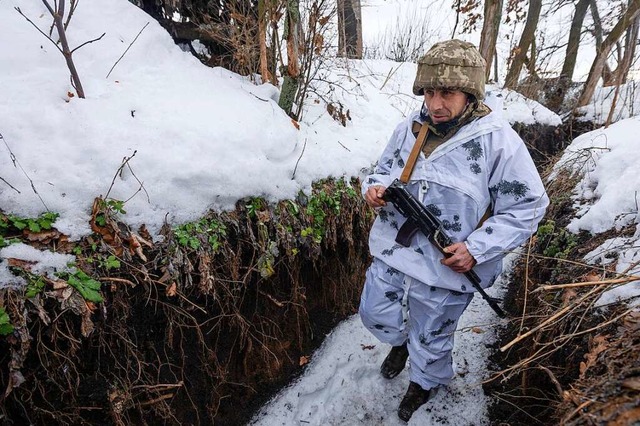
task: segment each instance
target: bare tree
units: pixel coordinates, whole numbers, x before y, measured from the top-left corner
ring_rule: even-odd
[[[590,11],[593,21],[594,26],[593,28],[593,32],[596,42],[596,51],[599,51],[602,45],[604,38],[603,21],[600,14],[596,0],[590,0],[589,7]],[[610,68],[607,62],[605,61],[602,72],[603,80],[607,80],[611,72]]]
[[[338,50],[340,56],[351,58],[361,59],[363,55],[362,24],[361,11],[361,4],[360,0],[337,0],[338,28],[339,39]]]
[[[546,106],[552,110],[557,111],[561,110],[567,91],[571,84],[577,61],[577,55],[580,45],[584,20],[591,0],[579,0],[575,5],[574,14],[572,18],[568,40],[565,51],[565,57],[562,69],[558,78],[555,82],[554,86],[550,87],[547,93],[547,101]]]
[[[66,22],[64,21],[65,9],[65,0],[58,0],[57,8],[54,10],[47,0],[41,0],[53,18],[53,24],[57,30],[60,46],[31,21],[28,17],[24,15],[19,7],[14,8],[19,13],[43,35],[52,42],[64,57],[70,73],[71,84],[76,91],[79,98],[85,98],[85,94],[76,68],[72,56],[75,51],[84,46],[99,40],[106,34],[104,33],[98,38],[85,42],[73,49],[70,49],[66,35],[66,31],[71,15],[75,9],[76,2],[72,1],[72,8]]]
[[[534,41],[535,33],[538,23],[542,6],[542,0],[530,0],[528,9],[526,22],[517,48],[515,50],[510,67],[505,80],[505,87],[512,89],[514,89],[518,82],[520,73],[525,62],[527,53]]]
[[[620,39],[627,28],[634,24],[635,19],[640,11],[640,0],[631,0],[623,15],[604,40],[601,45],[592,64],[588,77],[583,90],[578,100],[576,107],[586,106],[590,101],[595,91],[596,85],[601,76],[608,56],[616,42]]]
[[[489,77],[493,58],[496,53],[496,46],[502,14],[503,0],[485,0],[484,7],[484,19],[481,33],[481,37],[479,46],[479,50],[482,56],[486,61],[486,69],[485,73],[487,80]],[[497,82],[498,77],[496,74],[495,78]]]
[[[572,20],[565,55],[565,59],[563,63],[563,67],[560,74],[560,78],[571,80],[575,69],[582,31],[583,24],[589,4],[593,0],[579,0],[575,6],[575,11]]]
[[[626,29],[626,33],[624,39],[624,45],[619,40],[616,45],[618,56],[618,64],[615,70],[603,74],[603,86],[609,86],[623,84],[627,81],[627,77],[633,61],[635,54],[638,37],[640,20],[640,16],[636,16],[632,24]]]

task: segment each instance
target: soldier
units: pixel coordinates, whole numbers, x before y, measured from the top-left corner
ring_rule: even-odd
[[[481,279],[483,288],[489,287],[501,270],[501,261],[506,253],[523,243],[536,229],[549,202],[539,175],[523,142],[510,125],[483,103],[485,95],[485,61],[472,44],[457,39],[436,43],[419,61],[412,93],[425,98],[422,107],[397,126],[379,160],[374,173],[366,177],[362,189],[367,204],[377,210],[378,215],[370,233],[369,245],[373,260],[367,272],[360,307],[361,321],[379,340],[392,346],[380,369],[382,377],[392,379],[403,370],[409,357],[410,383],[398,409],[399,418],[407,422],[416,410],[427,402],[437,388],[447,385],[454,376],[452,354],[455,330],[460,317],[472,299],[474,290],[463,273],[473,269]],[[422,234],[415,234],[409,248],[396,243],[396,236],[405,219],[394,207],[383,200],[384,190],[402,173],[421,126],[428,126],[428,136],[407,183],[407,189],[439,218],[455,243],[445,249],[451,256],[445,259]],[[490,217],[480,224],[485,211],[491,212]]]

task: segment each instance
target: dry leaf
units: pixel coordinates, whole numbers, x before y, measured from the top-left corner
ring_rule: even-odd
[[[590,273],[590,274],[585,275],[583,280],[586,282],[596,282],[601,280],[601,279],[600,275],[594,273]]]
[[[57,239],[62,235],[59,231],[54,229],[38,232],[31,232],[27,230],[24,230],[23,233],[29,241],[48,242],[52,240]]]
[[[584,356],[585,362],[580,362],[580,372],[581,376],[592,366],[596,363],[598,358],[599,354],[609,348],[609,346],[606,335],[598,335],[593,337],[589,343],[590,351]]]
[[[475,326],[470,330],[475,333],[480,334],[484,333],[484,330],[480,327]]]
[[[292,119],[291,120],[291,121],[295,128],[298,130],[300,129],[299,123],[296,120]]]
[[[12,267],[16,267],[22,269],[26,271],[31,271],[31,267],[35,265],[38,262],[33,261],[29,261],[15,258],[7,258],[7,262],[8,266]]]
[[[175,282],[173,282],[166,290],[166,294],[168,297],[172,297],[176,295],[177,293],[177,287]]]
[[[91,314],[90,310],[87,310],[82,316],[81,329],[81,333],[84,337],[88,337],[93,331],[94,329],[94,325],[92,321],[91,320]]]
[[[301,356],[299,362],[299,366],[303,366],[307,364],[309,361],[309,357],[305,356]]]
[[[76,95],[72,92],[68,91],[67,96],[70,98],[72,98]]]
[[[85,300],[85,303],[89,312],[93,312],[95,311],[97,307],[95,303],[87,300]]]
[[[361,344],[362,350],[373,350],[375,347],[375,345],[367,345]]]

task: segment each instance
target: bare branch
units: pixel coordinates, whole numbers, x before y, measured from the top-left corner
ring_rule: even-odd
[[[125,55],[138,38],[144,30],[149,24],[149,22],[147,22],[139,32],[123,53],[114,64],[109,71],[105,78],[108,78],[111,73],[115,67],[119,62]]]
[[[32,189],[43,205],[47,211],[50,211],[48,207],[36,189],[33,180],[29,176],[17,159],[15,155],[11,150],[7,142],[0,132],[0,138],[4,143],[10,155],[10,157],[14,165],[14,167],[18,167],[29,181]],[[16,191],[21,192],[16,189]]]
[[[80,48],[86,45],[102,39],[106,33],[103,33],[102,35],[97,38],[85,42],[70,51],[70,53],[73,53]]]
[[[66,20],[64,24],[64,29],[67,30],[70,20],[77,7],[79,0],[71,0],[70,6],[70,10]]]
[[[31,24],[45,37],[52,42],[52,43],[60,52],[64,54],[62,50],[52,38],[46,34],[25,15],[23,13],[19,7],[14,7],[15,10],[19,13]]]
[[[4,179],[5,178],[0,177],[0,181],[1,180],[12,189],[16,191],[17,193],[21,193],[18,189],[12,186],[9,182]]]

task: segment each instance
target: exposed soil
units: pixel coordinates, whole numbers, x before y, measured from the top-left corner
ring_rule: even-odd
[[[108,220],[92,223],[96,234],[76,245],[79,266],[102,282],[103,303],[87,302],[64,281],[46,281],[44,289],[35,297],[26,298],[24,291],[0,290],[0,303],[7,311],[16,330],[6,338],[0,338],[0,386],[8,391],[0,403],[0,424],[67,424],[126,425],[130,424],[243,425],[272,394],[303,369],[304,361],[338,322],[356,311],[364,270],[368,262],[367,234],[373,218],[359,194],[359,183],[354,181],[351,188],[340,181],[328,180],[317,184],[312,195],[270,206],[261,199],[242,200],[235,211],[212,215],[202,220],[208,226],[185,235],[165,228],[165,241],[143,250],[133,244],[144,232],[134,233],[96,202],[93,219],[106,215]],[[113,253],[122,261],[119,268],[107,270],[99,260]],[[214,241],[212,231],[223,225],[225,237]],[[57,244],[58,251],[71,251],[59,239],[42,244]],[[14,267],[27,274],[28,265],[21,264]]]
[[[529,247],[528,253],[515,267],[504,305],[513,321],[502,331],[491,360],[494,380],[485,384],[485,392],[493,397],[490,413],[491,425],[640,425],[640,387],[637,382],[640,372],[637,355],[630,355],[630,351],[637,350],[640,315],[630,311],[622,304],[600,309],[592,305],[603,291],[591,286],[558,289],[553,291],[540,291],[542,285],[605,280],[616,277],[613,266],[584,265],[581,258],[609,238],[635,234],[635,225],[594,236],[586,233],[573,236],[562,231],[574,215],[571,191],[579,177],[561,174],[546,188],[552,201],[543,223],[552,224],[553,232],[543,236],[540,231]],[[552,152],[534,155],[541,170],[545,169],[540,162],[562,148],[553,135],[576,136],[575,127],[551,132],[543,131],[547,136],[530,138],[538,148],[546,145]],[[532,335],[505,349],[507,344],[529,330],[535,331]],[[581,123],[580,128],[590,130],[588,123]],[[563,309],[571,310],[568,315],[560,315]],[[520,133],[526,138],[532,128]]]

